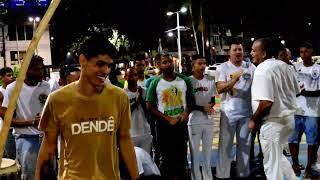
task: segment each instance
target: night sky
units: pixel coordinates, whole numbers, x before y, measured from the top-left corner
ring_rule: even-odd
[[[77,37],[81,33],[85,32],[89,25],[103,23],[115,28],[132,40],[137,50],[148,49],[154,49],[158,46],[158,37],[164,38],[164,31],[173,27],[176,22],[174,17],[169,18],[164,14],[169,10],[174,11],[179,9],[186,1],[180,0],[139,0],[135,1],[131,0],[62,0],[51,22],[50,30],[54,38],[52,43],[54,48],[53,53],[54,61],[59,62],[63,61],[70,45]],[[298,1],[300,2],[286,0],[270,1],[239,1],[193,0],[194,10],[196,16],[201,3],[204,5],[203,10],[205,17],[206,23],[217,24],[226,24],[232,29],[237,29],[244,32],[245,37],[279,36],[281,39],[285,39],[289,47],[296,48],[301,41],[309,41],[319,48],[319,26],[320,22],[319,18],[320,14],[314,1]],[[186,15],[182,20],[182,24],[190,25],[190,18]],[[43,13],[41,9],[33,12]]]

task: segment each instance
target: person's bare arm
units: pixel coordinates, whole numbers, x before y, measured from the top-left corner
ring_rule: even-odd
[[[120,131],[118,135],[119,148],[121,156],[125,164],[132,179],[133,180],[134,180],[138,179],[139,175],[137,164],[137,162],[134,148],[130,135],[129,130],[127,131]]]
[[[35,180],[48,180],[57,179],[55,174],[54,171],[54,166],[55,154],[57,146],[57,139],[58,133],[55,131],[45,131],[44,133],[44,137],[39,151],[36,169],[36,173]]]
[[[271,101],[264,100],[260,100],[258,107],[256,111],[249,122],[249,128],[255,130],[259,130],[262,122],[263,117],[269,114],[270,111],[273,104],[273,102]]]
[[[7,109],[6,107],[1,107],[0,110],[0,116],[3,120],[4,119],[5,113]]]
[[[12,119],[11,126],[14,127],[20,127],[33,126],[37,126],[39,122],[40,116],[36,116],[35,118],[31,120],[17,119],[16,118]],[[1,107],[0,110],[0,115],[4,120],[5,113],[7,109],[6,107]]]
[[[231,80],[227,81],[219,81],[216,83],[217,91],[219,94],[230,91],[237,82],[243,73],[243,70],[239,70],[241,71],[238,71],[232,74],[232,76]]]
[[[4,95],[0,92],[0,104],[1,106],[4,98]]]

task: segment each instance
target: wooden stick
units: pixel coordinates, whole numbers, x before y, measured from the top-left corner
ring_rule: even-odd
[[[31,41],[27,50],[26,55],[22,63],[18,77],[16,81],[16,84],[10,98],[9,104],[5,114],[3,125],[0,135],[0,165],[2,160],[4,150],[4,146],[5,146],[13,114],[16,107],[17,100],[18,98],[23,85],[30,62],[35,50],[38,45],[40,39],[47,27],[49,23],[49,22],[53,15],[61,0],[52,0],[52,1],[46,12],[39,25]]]

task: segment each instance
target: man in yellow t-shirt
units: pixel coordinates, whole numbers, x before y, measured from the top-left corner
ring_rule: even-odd
[[[52,162],[56,147],[56,139],[59,133],[61,136],[61,145],[64,152],[61,152],[63,162],[59,161],[59,179],[73,179],[82,180],[93,179],[120,180],[119,165],[119,157],[118,153],[120,153],[132,179],[138,178],[138,173],[135,154],[129,133],[130,125],[130,110],[128,97],[124,91],[110,84],[105,84],[105,79],[110,71],[110,67],[113,62],[112,57],[115,48],[103,37],[95,35],[83,42],[79,49],[81,70],[80,80],[70,84],[56,91],[50,95],[47,101],[40,121],[39,128],[44,131],[44,137],[39,154],[36,175],[36,180],[45,179],[49,179],[54,175],[50,175]]]

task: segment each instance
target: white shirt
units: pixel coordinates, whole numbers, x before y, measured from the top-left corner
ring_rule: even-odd
[[[144,86],[146,79],[141,80],[143,81],[139,80],[137,82],[137,86],[144,87]]]
[[[0,88],[0,91],[4,97],[5,91],[5,90],[2,85]],[[1,131],[3,124],[3,120],[0,116],[0,131]]]
[[[145,113],[140,103],[137,108],[133,110],[131,110],[131,116],[132,121],[130,131],[131,137],[135,137],[147,135],[152,133],[151,132],[150,127],[146,117]],[[128,95],[130,101],[130,105],[133,105],[138,100],[139,92],[133,92],[131,91],[127,88],[124,89]],[[145,98],[146,94],[146,92],[142,87],[142,98]]]
[[[300,87],[302,87],[303,86],[306,91],[315,91],[320,90],[320,65],[316,64],[313,65],[309,67],[304,66],[303,63],[299,63],[295,65],[295,69],[297,70],[298,75],[298,79]],[[312,97],[298,96],[297,99],[297,103],[299,110],[295,113],[298,115],[308,116],[315,117],[320,117],[320,110],[319,106],[320,102],[320,97]]]
[[[0,91],[4,97],[5,91],[5,90],[2,85],[0,88]]]
[[[186,108],[186,97],[187,85],[183,79],[177,76],[175,80],[171,81],[167,81],[162,78],[161,79],[158,83],[157,88],[156,86],[156,91],[158,102],[158,110],[162,113],[169,116],[174,117],[176,117],[183,113]]]
[[[281,61],[273,58],[266,60],[257,67],[254,76],[252,86],[252,108],[254,113],[257,110],[260,100],[265,100],[273,102],[271,109],[269,114],[262,119],[264,120],[277,119],[294,114],[297,108],[296,101],[296,95],[300,93],[300,90],[296,76],[292,72],[292,67]]]
[[[238,67],[233,64],[229,61],[222,64],[217,70],[219,75],[218,80],[223,82],[230,81],[232,74],[243,69],[245,71],[233,88],[235,89],[235,94],[232,94],[231,91],[223,93],[221,96],[221,111],[225,112],[230,122],[235,122],[241,119],[252,116],[251,97],[251,86],[254,73],[256,67],[252,63],[243,61],[241,66]]]
[[[24,83],[23,84],[20,94],[17,101],[16,112],[16,119],[27,120],[33,120],[36,115],[40,113],[41,114],[43,106],[44,106],[46,99],[50,92],[50,86],[48,82],[44,81],[43,80],[40,84],[39,82],[37,86],[29,86]],[[37,128],[33,126],[29,126],[27,127],[14,127],[14,134],[23,134],[32,135],[41,134],[42,132]],[[11,95],[16,84],[16,82],[14,82],[7,86],[5,93],[4,98],[2,105],[4,107],[8,107],[10,99],[10,95]]]
[[[55,92],[54,91],[59,89],[60,87],[59,82],[58,84],[57,80],[52,78],[52,80],[51,78],[48,82],[50,86],[51,92]]]
[[[193,92],[195,99],[195,104],[199,106],[205,106],[209,104],[212,97],[214,97],[216,94],[215,81],[213,80],[209,80],[206,76],[202,79],[201,80],[197,80],[194,76],[190,76],[190,77],[192,84]],[[195,110],[190,113],[189,118],[188,125],[203,124],[213,124],[213,120],[212,118],[208,118],[208,114],[201,111]]]

